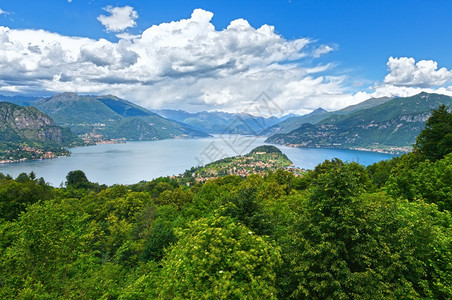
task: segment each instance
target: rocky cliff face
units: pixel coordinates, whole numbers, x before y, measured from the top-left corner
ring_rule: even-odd
[[[56,125],[52,119],[34,107],[23,107],[10,103],[4,102],[0,102],[0,130],[1,142],[10,142],[15,143],[32,142],[47,143],[64,146],[68,145],[69,140],[74,140],[77,138],[70,131]]]

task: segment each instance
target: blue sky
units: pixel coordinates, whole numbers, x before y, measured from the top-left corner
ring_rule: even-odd
[[[375,96],[407,96],[423,90],[452,94],[452,50],[452,1],[308,1],[98,1],[92,0],[52,1],[0,1],[0,26],[4,26],[4,33],[15,46],[28,44],[21,68],[14,68],[22,58],[0,51],[0,63],[4,68],[0,75],[0,94],[46,94],[72,90],[81,93],[112,93],[151,108],[166,107],[194,110],[240,108],[261,91],[265,91],[288,112],[306,112],[320,106],[330,109],[336,109]],[[53,36],[42,35],[43,44],[34,37],[41,35],[38,30],[58,34]],[[63,39],[76,36],[86,38],[82,41],[73,42]],[[242,18],[244,23],[236,22],[236,27],[226,30],[231,22]],[[199,8],[198,19],[193,18],[192,13]],[[191,20],[192,22],[173,25],[182,20]],[[149,32],[147,40],[141,35],[145,32]],[[175,36],[172,30],[177,30],[182,34]],[[58,55],[65,56],[64,60],[58,61]],[[147,30],[154,25],[158,31]],[[169,29],[161,24],[172,24]],[[54,47],[59,42],[63,48]],[[49,59],[56,62],[49,65]]]

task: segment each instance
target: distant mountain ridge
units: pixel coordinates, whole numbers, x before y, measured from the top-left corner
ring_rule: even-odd
[[[340,115],[344,115],[353,113],[362,109],[371,108],[382,104],[390,100],[392,98],[385,97],[381,98],[372,98],[364,101],[355,105],[349,106],[345,108],[335,111],[329,112],[320,107],[308,114],[288,119],[272,126],[268,128],[261,132],[262,136],[263,135],[271,136],[269,135],[288,133],[298,128],[306,123],[315,124],[320,122],[330,116],[335,114]]]
[[[32,103],[42,98],[42,97],[25,96],[21,95],[10,96],[0,95],[0,101],[3,102],[7,102],[22,106],[30,106],[31,104]]]
[[[289,118],[281,122],[269,127],[259,133],[262,135],[272,135],[278,133],[283,133],[292,131],[300,126],[305,123],[309,123],[314,124],[322,120],[328,115],[328,111],[320,107],[310,113],[305,115]]]
[[[436,94],[429,94],[424,92],[414,96],[397,98],[386,101],[382,104],[372,107],[359,110],[349,114],[337,114],[331,115],[316,124],[304,124],[298,128],[286,134],[277,134],[268,138],[267,142],[296,146],[311,147],[356,148],[378,149],[404,147],[410,147],[415,141],[416,137],[422,129],[432,110],[443,104],[452,107],[452,97]]]
[[[284,117],[280,118],[274,117],[262,117],[244,113],[230,113],[219,111],[204,111],[195,113],[191,113],[180,110],[163,109],[153,111],[169,119],[177,121],[186,124],[196,130],[205,132],[211,134],[219,134],[231,129],[240,134],[257,135],[264,129],[277,123],[286,118]]]
[[[69,127],[75,133],[79,135],[83,135],[88,138],[133,140],[157,140],[171,138],[200,137],[209,136],[204,133],[170,120],[164,118],[144,108],[130,102],[111,95],[101,96],[84,96],[73,93],[62,93],[30,103],[53,118],[57,124]]]

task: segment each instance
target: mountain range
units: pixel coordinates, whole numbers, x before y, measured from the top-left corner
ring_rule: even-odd
[[[318,108],[310,113],[305,115],[289,118],[262,131],[260,135],[264,135],[268,136],[280,133],[288,133],[298,128],[306,123],[315,124],[325,119],[330,116],[335,115],[345,115],[350,114],[363,109],[370,108],[377,106],[386,102],[392,98],[385,97],[383,98],[372,98],[362,102],[355,105],[349,106],[340,110],[334,111],[329,112],[322,108]]]
[[[360,106],[366,105],[367,108],[356,110],[350,108],[344,109],[352,113],[345,114],[338,112],[330,115],[315,124],[306,123],[288,133],[276,134],[268,138],[267,142],[296,146],[311,147],[356,148],[379,149],[392,149],[402,147],[408,148],[415,142],[415,138],[424,127],[426,121],[430,115],[432,110],[437,108],[442,104],[452,107],[452,97],[443,95],[423,93],[414,96],[380,100],[380,105],[372,106],[378,102],[373,99],[363,102]]]
[[[162,109],[153,111],[158,114],[165,117],[185,124],[196,130],[208,133],[209,134],[220,134],[230,130],[233,132],[246,135],[257,135],[265,129],[289,118],[291,116],[284,116],[280,118],[274,117],[260,117],[245,113],[230,113],[219,111],[204,111],[195,113],[191,113],[181,110]]]
[[[76,134],[82,136],[86,139],[101,140],[115,139],[130,140],[157,140],[171,138],[204,137],[209,135],[193,129],[183,124],[162,117],[144,108],[130,102],[111,95],[101,96],[84,96],[73,93],[62,93],[54,96],[30,101],[27,104],[35,107],[47,114],[59,125],[68,127]]]
[[[423,93],[411,97],[389,98],[373,98],[337,111],[329,112],[320,107],[309,114],[301,116],[288,115],[280,118],[275,117],[265,118],[243,113],[235,114],[218,111],[191,113],[180,110],[160,110],[152,112],[133,103],[111,95],[99,96],[84,96],[73,93],[63,93],[45,98],[18,96],[14,97],[0,96],[0,100],[14,102],[35,107],[53,119],[56,125],[67,127],[86,141],[92,142],[108,140],[155,140],[171,138],[180,138],[203,137],[213,134],[226,132],[241,134],[264,135],[270,136],[267,142],[296,146],[313,147],[357,148],[375,149],[402,148],[406,151],[414,142],[416,136],[422,129],[432,110],[443,104],[450,107],[452,103],[451,96]],[[7,130],[2,133],[5,142],[14,135],[12,131]]]

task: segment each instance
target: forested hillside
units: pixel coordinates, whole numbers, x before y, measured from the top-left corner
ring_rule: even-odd
[[[335,111],[328,112],[322,108],[318,108],[310,113],[302,116],[298,116],[289,118],[266,129],[261,132],[261,134],[270,136],[276,134],[281,134],[288,133],[294,130],[307,123],[312,124],[316,124],[321,122],[329,117],[334,115],[341,116],[351,114],[359,111],[364,109],[368,109],[383,104],[392,99],[384,97],[385,98],[371,98],[355,105],[352,105],[339,110]]]
[[[346,114],[333,114],[315,124],[304,124],[300,127],[286,134],[276,134],[268,138],[267,142],[296,146],[308,147],[349,148],[360,149],[360,148],[390,151],[408,150],[415,141],[416,137],[424,127],[426,121],[429,117],[432,110],[443,104],[452,106],[452,97],[438,94],[432,94],[423,92],[415,96],[391,99],[391,100],[384,99],[383,104],[359,110],[355,112]]]
[[[19,161],[30,159],[49,158],[59,155],[67,155],[70,153],[64,148],[84,144],[81,139],[71,132],[68,128],[64,128],[57,125],[50,117],[33,107],[22,107],[12,103],[4,102],[0,102],[0,159],[1,163]]]
[[[434,112],[416,141],[413,152],[366,168],[356,163],[345,163],[337,159],[324,162],[300,178],[279,169],[264,176],[252,175],[247,177],[227,176],[201,184],[177,179],[161,178],[128,186],[117,185],[109,187],[89,182],[82,171],[69,172],[65,188],[52,188],[33,174],[21,174],[16,179],[0,175],[0,298],[7,299],[337,299],[452,299],[452,116],[443,106]]]
[[[101,96],[84,96],[73,93],[63,93],[29,103],[53,118],[57,124],[68,127],[75,133],[82,136],[89,141],[102,141],[111,139],[130,140],[156,140],[172,138],[203,137],[209,136],[206,134],[192,129],[186,126],[164,118],[144,108],[130,102],[111,95]]]

